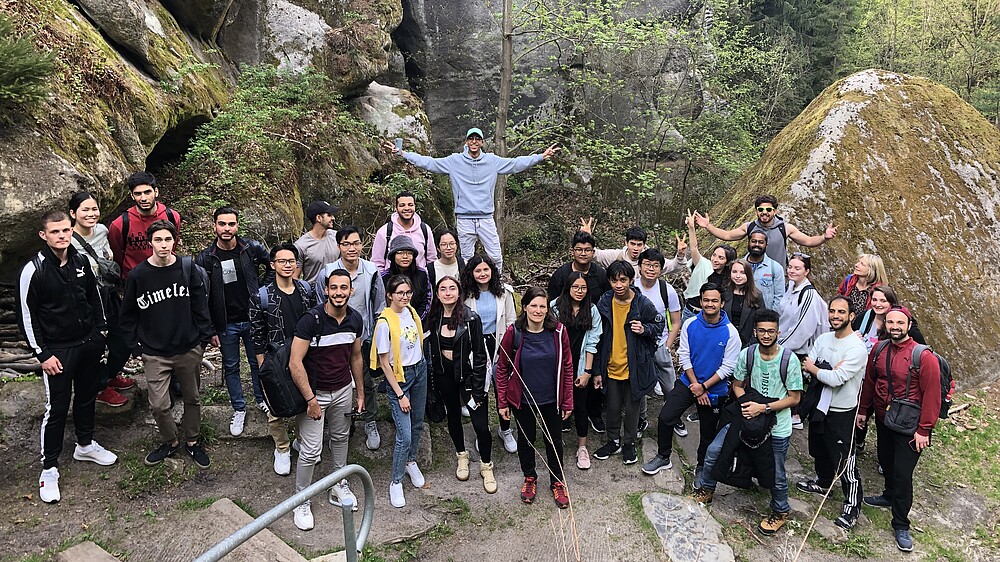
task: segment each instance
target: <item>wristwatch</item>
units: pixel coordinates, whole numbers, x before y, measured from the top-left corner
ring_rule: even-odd
[[[771,409],[770,404],[765,404],[765,414],[769,414],[771,413]]]
[[[405,396],[406,395],[402,393],[398,395],[397,396],[397,400],[400,400],[404,398]]]

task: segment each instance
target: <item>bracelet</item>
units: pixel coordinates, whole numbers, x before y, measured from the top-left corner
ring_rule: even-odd
[[[397,395],[397,400],[401,400],[401,399],[405,398],[405,394],[401,393],[402,394]]]
[[[312,401],[316,399],[315,394],[313,397],[306,399],[307,403]]]

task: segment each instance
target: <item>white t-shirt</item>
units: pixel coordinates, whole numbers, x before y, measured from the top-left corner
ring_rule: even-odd
[[[401,344],[402,366],[407,367],[417,364],[423,357],[419,343],[420,339],[415,322],[408,310],[404,310],[403,314],[398,314],[401,332]],[[395,364],[395,359],[390,340],[389,329],[385,321],[377,323],[374,340],[378,354],[388,353],[390,362]],[[395,314],[393,310],[386,309],[390,313]]]
[[[435,279],[439,280],[446,276],[450,276],[459,279],[459,269],[457,259],[453,264],[448,265],[441,263],[439,259],[433,262],[433,266],[435,269]]]
[[[676,291],[669,283],[666,283],[666,289],[668,301],[665,306],[662,300],[662,296],[659,286],[660,280],[658,280],[651,289],[646,289],[639,280],[637,284],[640,293],[652,302],[660,314],[667,318],[670,312],[679,312],[681,308],[680,301]],[[657,345],[660,346],[664,345],[668,338],[670,330],[666,329],[666,322],[663,331]]]

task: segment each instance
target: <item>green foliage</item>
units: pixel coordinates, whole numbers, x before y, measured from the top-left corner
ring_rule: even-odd
[[[18,34],[12,22],[7,16],[0,14],[0,123],[11,123],[19,109],[36,104],[44,100],[48,92],[48,82],[54,71],[54,53],[40,53],[36,48],[31,37]]]
[[[211,63],[201,62],[197,59],[193,57],[187,57],[181,66],[175,71],[169,71],[170,79],[160,80],[160,85],[163,90],[168,93],[177,93],[181,91],[185,77],[207,71],[218,67],[218,65]]]
[[[210,497],[183,500],[179,502],[177,508],[182,511],[195,511],[207,508],[220,498],[217,496],[208,496]]]

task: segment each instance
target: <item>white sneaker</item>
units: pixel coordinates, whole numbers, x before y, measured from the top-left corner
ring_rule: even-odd
[[[314,518],[311,509],[310,503],[306,502],[298,506],[294,509],[294,523],[297,528],[303,531],[308,531],[314,528]]]
[[[401,508],[405,506],[405,499],[403,489],[402,482],[392,482],[389,487],[390,504],[396,508]]]
[[[234,411],[230,426],[231,435],[235,437],[239,436],[243,433],[246,414],[246,411]]]
[[[513,429],[503,430],[498,427],[498,434],[502,441],[503,441],[504,447],[507,452],[512,454],[517,452],[517,442],[513,435]]]
[[[470,411],[469,410],[467,406],[463,405],[461,408],[461,413],[463,417],[471,417]]]
[[[290,474],[290,450],[282,453],[275,449],[274,454],[274,463],[273,468],[275,473],[282,476]]]
[[[792,427],[797,430],[804,430],[804,425],[799,415],[793,415],[791,419],[792,421]]]
[[[93,462],[102,466],[109,466],[115,463],[118,459],[117,455],[105,449],[96,441],[92,441],[91,444],[85,447],[77,444],[74,451],[73,458],[79,461],[86,461]]]
[[[409,477],[413,486],[417,488],[422,488],[425,484],[425,479],[416,463],[417,462],[408,462],[405,467],[405,472]]]
[[[359,511],[358,500],[350,488],[346,479],[334,485],[331,489],[336,496],[340,504],[343,505],[346,499],[350,498],[353,503],[352,511],[355,512]]]
[[[657,382],[654,388],[654,394],[659,397],[662,397],[664,394],[661,384]]]
[[[58,484],[59,476],[58,467],[42,470],[39,482],[39,497],[43,502],[48,503],[58,502],[61,498],[60,492]]]
[[[378,450],[380,446],[381,440],[376,421],[373,420],[365,423],[365,432],[367,437],[366,442],[366,447],[370,450]]]

